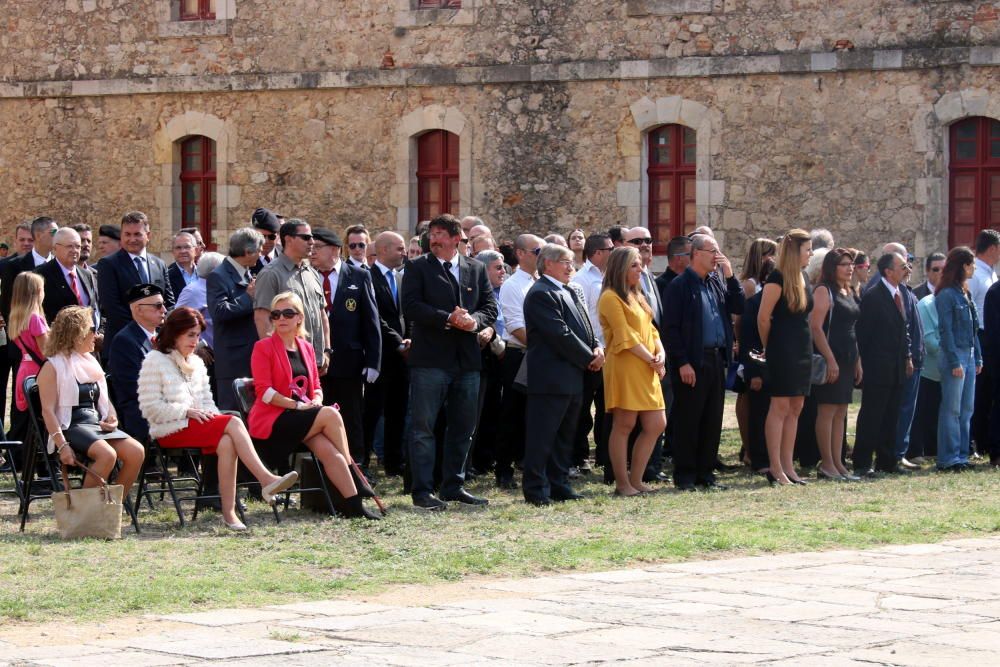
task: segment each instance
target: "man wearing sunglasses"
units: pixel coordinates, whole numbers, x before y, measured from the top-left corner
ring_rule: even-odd
[[[253,272],[256,275],[274,260],[278,254],[276,243],[280,227],[279,220],[275,213],[265,208],[258,208],[253,212],[251,223],[252,227],[262,234],[264,238],[264,244]]]
[[[259,273],[256,280],[254,300],[254,318],[259,338],[263,339],[271,334],[270,306],[274,297],[285,291],[292,291],[302,300],[304,308],[304,322],[307,332],[306,336],[314,349],[319,375],[325,375],[329,366],[329,358],[325,352],[330,346],[329,320],[326,315],[326,305],[321,277],[306,261],[312,255],[314,239],[310,226],[305,220],[291,218],[278,229],[283,251]]]
[[[925,261],[925,282],[913,289],[913,293],[918,301],[935,292],[944,266],[946,262],[946,256],[939,252],[929,253]]]
[[[345,231],[348,253],[348,261],[353,267],[365,269],[369,268],[367,262],[367,250],[370,243],[369,235],[367,229],[362,225],[353,225],[348,227]]]

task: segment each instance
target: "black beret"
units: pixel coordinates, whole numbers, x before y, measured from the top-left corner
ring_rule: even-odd
[[[120,241],[121,234],[119,225],[109,224],[99,226],[98,235]]]
[[[273,212],[265,208],[258,208],[253,212],[252,219],[252,223],[253,227],[275,233],[279,232],[279,225],[277,217]]]
[[[339,236],[335,231],[325,228],[314,228],[312,232],[314,239],[331,246],[342,247],[343,245]]]
[[[163,294],[163,290],[157,285],[148,283],[135,285],[128,289],[125,295],[126,301],[130,304],[141,299]]]

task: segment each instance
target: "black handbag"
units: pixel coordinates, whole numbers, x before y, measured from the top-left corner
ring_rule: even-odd
[[[812,364],[810,380],[812,385],[823,385],[827,383],[827,379],[828,365],[825,358],[820,354],[813,352],[811,359]],[[827,285],[827,290],[830,295],[830,303],[826,331],[828,335],[832,323],[833,311],[835,307],[835,302],[832,290]]]

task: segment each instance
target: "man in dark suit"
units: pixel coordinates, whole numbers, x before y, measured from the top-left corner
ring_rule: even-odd
[[[187,285],[200,279],[197,274],[195,258],[197,251],[197,240],[192,234],[182,231],[174,236],[172,246],[172,253],[175,261],[169,265],[167,272],[169,281],[175,300]]]
[[[933,294],[940,279],[943,268],[946,262],[946,258],[944,254],[939,252],[935,252],[928,255],[925,261],[925,273],[926,281],[922,283],[913,290],[914,295],[918,301],[931,294]]]
[[[365,397],[365,420],[364,427],[366,450],[371,450],[375,431],[379,418],[383,418],[383,452],[382,461],[386,475],[400,475],[403,471],[403,432],[408,400],[409,385],[406,359],[410,346],[407,327],[400,304],[400,269],[406,256],[406,250],[404,238],[395,232],[385,231],[375,238],[376,262],[371,268],[371,276],[381,333],[381,366],[379,375],[375,382],[368,386]]]
[[[675,487],[682,490],[694,490],[695,486],[719,488],[714,476],[721,432],[725,377],[731,359],[733,344],[732,315],[742,315],[745,303],[744,292],[727,258],[722,254],[714,238],[704,234],[696,234],[691,237],[692,252],[691,265],[668,285],[663,317],[666,321],[666,347],[670,361],[671,383],[675,398],[673,441]],[[713,272],[720,278],[710,277]]]
[[[476,333],[496,322],[497,304],[483,265],[460,254],[457,249],[463,233],[455,216],[444,214],[431,220],[429,235],[431,253],[413,260],[406,270],[402,291],[403,314],[412,324],[412,344],[409,355],[411,420],[410,457],[413,502],[418,507],[430,510],[444,510],[448,499],[477,506],[488,504],[485,499],[475,497],[464,490],[465,466],[474,430],[482,359]],[[444,443],[440,500],[433,495],[435,448],[434,425],[442,405],[447,405],[447,426]]]
[[[106,320],[105,339],[113,343],[115,337],[133,318],[125,296],[132,287],[139,284],[153,284],[160,288],[164,304],[168,310],[174,307],[175,300],[167,275],[166,266],[162,260],[147,251],[149,240],[149,224],[147,216],[143,212],[134,211],[124,214],[121,224],[122,248],[115,254],[101,261],[98,273],[98,290],[101,310]],[[101,351],[104,359],[108,359],[108,345]]]
[[[903,300],[899,287],[905,272],[906,260],[899,253],[886,253],[877,262],[879,281],[873,284],[862,297],[859,319],[856,324],[856,333],[864,376],[863,393],[857,424],[857,433],[853,456],[853,466],[855,474],[868,476],[875,453],[875,472],[900,472],[894,448],[903,384],[913,373],[913,364],[910,356]]]
[[[522,487],[525,500],[534,505],[547,505],[553,500],[561,501],[581,499],[569,484],[568,475],[577,420],[582,403],[585,371],[598,371],[604,363],[604,352],[594,334],[585,306],[568,284],[573,272],[573,253],[567,248],[550,243],[540,251],[537,265],[540,277],[529,290],[524,302],[524,316],[527,332],[527,378],[526,437]]]
[[[363,422],[363,395],[365,382],[374,382],[379,375],[381,351],[381,338],[378,313],[369,272],[341,260],[341,240],[334,231],[317,227],[313,232],[314,243],[311,265],[322,277],[326,313],[330,326],[330,359],[329,370],[321,379],[325,405],[339,404],[352,456],[361,466],[367,466],[370,452],[366,449]]]
[[[345,237],[348,248],[348,255],[345,259],[348,264],[354,267],[367,270],[369,267],[367,263],[367,249],[370,243],[370,239],[367,229],[362,225],[351,225],[345,231]]]
[[[140,411],[138,397],[138,378],[145,356],[152,348],[152,342],[155,337],[157,328],[162,324],[166,313],[165,301],[160,287],[152,284],[137,284],[126,290],[124,298],[130,309],[131,315],[129,322],[110,341],[108,361],[112,392],[123,430],[137,440],[144,443],[149,437],[149,426]]]
[[[98,273],[101,265],[107,258],[118,252],[121,246],[121,233],[120,226],[111,224],[100,225],[98,232],[98,237],[96,245],[97,249],[100,254],[100,258],[89,267]]]
[[[67,306],[89,306],[94,308],[94,325],[98,325],[100,321],[97,309],[98,297],[94,276],[91,271],[79,267],[78,263],[81,250],[81,240],[78,232],[69,227],[63,227],[57,231],[54,237],[53,259],[35,270],[44,279],[44,291],[43,310],[47,321],[51,323],[61,309]]]
[[[6,275],[8,264],[32,252],[34,240],[31,231],[31,223],[24,222],[18,224],[15,229],[15,249],[17,254],[9,256],[0,260],[0,290],[4,289],[2,277]],[[14,342],[10,342],[0,347],[0,424],[4,420],[6,409],[6,402],[7,390],[11,376],[12,358],[19,356]],[[6,320],[0,316],[0,326],[6,327]],[[8,351],[8,345],[13,349],[12,353]]]
[[[250,358],[254,345],[259,338],[254,319],[255,280],[250,272],[257,264],[264,241],[263,236],[255,229],[248,227],[235,231],[229,238],[228,257],[207,277],[206,288],[207,304],[212,317],[214,336],[214,352],[218,391],[218,407],[223,410],[239,410],[239,403],[233,388],[233,379],[251,376]]]
[[[278,251],[276,244],[280,227],[280,222],[276,214],[265,208],[257,208],[252,215],[251,224],[264,238],[264,245],[253,271],[253,275],[257,275],[276,258]]]

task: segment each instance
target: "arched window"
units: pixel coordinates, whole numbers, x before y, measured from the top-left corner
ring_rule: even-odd
[[[649,211],[648,226],[656,249],[663,252],[667,243],[672,237],[690,233],[697,226],[696,207],[696,133],[694,129],[677,124],[668,124],[653,129],[648,132],[648,173]]]
[[[1000,229],[1000,121],[983,117],[972,117],[954,123],[950,128],[949,247],[960,245],[972,246],[979,231],[988,228]]]
[[[459,139],[457,135],[444,130],[434,130],[417,137],[418,163],[417,169],[418,201],[418,220],[428,220],[443,213],[459,214]]]
[[[215,246],[212,232],[216,223],[216,169],[215,142],[207,137],[195,136],[181,140],[181,170],[180,175],[181,197],[181,227],[195,226],[199,228],[206,245],[213,250]]]
[[[180,0],[180,21],[214,20],[216,17],[216,0]]]

